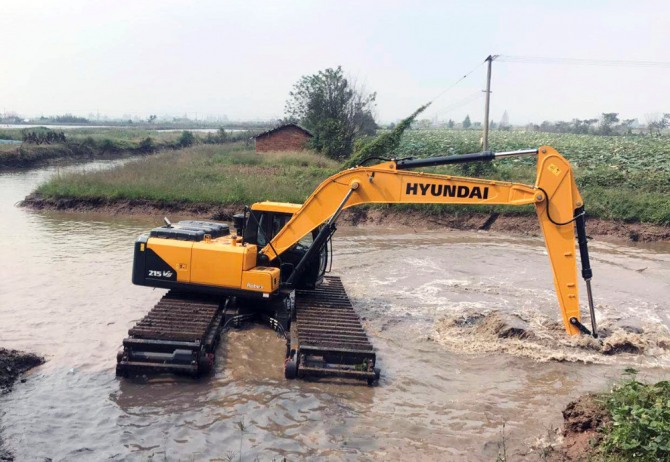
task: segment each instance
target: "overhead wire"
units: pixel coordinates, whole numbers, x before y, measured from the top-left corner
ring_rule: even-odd
[[[429,101],[430,104],[434,103],[435,101],[451,90],[468,77],[487,61],[483,61],[480,63],[465,74],[448,87],[443,90]]]
[[[459,100],[454,101],[450,104],[441,108],[434,113],[437,115],[445,115],[474,101],[480,100],[484,96],[481,90],[477,90],[477,91]]]
[[[501,62],[535,64],[552,64],[575,65],[597,66],[616,67],[645,67],[670,68],[670,62],[666,61],[648,61],[626,60],[593,59],[573,58],[551,57],[527,56],[500,55],[495,60]]]
[[[438,99],[443,96],[454,88],[467,78],[482,66],[487,61],[485,60],[478,64],[469,71],[435,96],[426,104],[432,104]],[[435,113],[436,114],[442,114],[446,111],[450,111],[454,109],[462,106],[471,102],[481,96],[478,90],[476,94],[472,94],[465,98],[461,100],[454,102],[448,106]]]

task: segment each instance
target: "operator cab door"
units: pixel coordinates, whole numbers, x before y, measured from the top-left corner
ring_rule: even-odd
[[[271,241],[288,222],[292,218],[292,214],[275,212],[263,212],[250,210],[244,233],[244,242],[258,245],[259,251]],[[297,288],[313,288],[321,282],[327,266],[328,258],[327,246],[324,246],[314,259],[307,267],[297,284]],[[280,258],[281,263],[288,263],[296,266],[308,250],[321,227],[317,227],[312,233],[308,234],[297,244],[283,253]],[[280,266],[279,258],[272,262],[272,266]]]

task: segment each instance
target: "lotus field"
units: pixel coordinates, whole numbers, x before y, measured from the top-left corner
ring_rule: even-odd
[[[537,147],[547,145],[554,147],[571,162],[575,169],[578,185],[584,197],[589,215],[610,219],[621,219],[628,222],[645,222],[670,225],[670,136],[600,136],[518,131],[491,131],[489,141],[491,151],[503,151]],[[477,152],[481,150],[481,131],[437,129],[433,130],[409,130],[405,132],[400,146],[393,155],[399,157],[424,157]],[[503,159],[478,171],[469,165],[461,173],[496,179],[519,181],[532,184],[535,177],[533,157]]]

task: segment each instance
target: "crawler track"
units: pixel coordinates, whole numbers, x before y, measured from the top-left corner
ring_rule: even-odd
[[[123,340],[123,347],[117,356],[116,374],[122,376],[142,374],[172,373],[196,376],[209,372],[214,364],[214,355],[225,320],[233,321],[239,318],[264,319],[268,317],[260,307],[241,309],[225,297],[210,297],[199,294],[169,291],[152,309],[147,315],[128,331],[129,336]],[[379,370],[375,367],[376,354],[346,293],[339,277],[325,277],[323,284],[313,290],[296,290],[294,316],[290,323],[289,348],[284,370],[287,378],[322,376],[334,376],[367,380],[370,385],[379,379]]]
[[[347,295],[339,277],[324,277],[324,283],[314,290],[300,290],[296,292],[295,320],[292,324],[289,354],[286,364],[286,374],[287,378],[311,376],[335,376],[364,379],[371,384],[379,378],[379,370],[375,368],[376,354]]]
[[[169,291],[154,307],[151,311],[128,332],[129,337],[123,340],[123,349],[117,356],[117,375],[165,372],[196,375],[208,372],[213,365],[215,349],[219,339],[219,329],[223,320],[223,303],[221,298]]]

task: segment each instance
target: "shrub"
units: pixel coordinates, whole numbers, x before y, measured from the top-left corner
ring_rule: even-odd
[[[189,147],[195,144],[196,139],[194,135],[191,131],[183,131],[178,141],[178,145],[181,147]]]
[[[142,153],[151,153],[155,151],[156,150],[156,146],[152,138],[150,137],[145,137],[140,143],[138,147],[138,151]]]
[[[663,381],[650,385],[637,382],[634,371],[629,371],[631,377],[613,389],[611,393],[607,395],[605,404],[611,415],[611,424],[605,428],[605,438],[602,445],[603,452],[607,455],[620,458],[623,460],[652,461],[670,460],[670,381]]]

